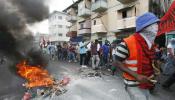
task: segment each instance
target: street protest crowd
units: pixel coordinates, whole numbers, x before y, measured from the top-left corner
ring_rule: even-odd
[[[116,42],[111,43],[107,40],[104,41],[104,44],[100,43],[97,39],[93,41],[86,41],[82,40],[82,41],[76,44],[71,44],[71,42],[55,45],[51,43],[48,43],[47,47],[42,48],[44,53],[49,55],[51,60],[61,60],[71,62],[79,62],[82,68],[92,67],[93,70],[97,70],[101,67],[98,66],[106,66],[107,69],[110,69],[113,75],[116,70],[116,68],[120,69],[123,73],[123,77],[125,88],[129,95],[132,100],[149,100],[149,92],[154,89],[155,85],[159,81],[157,78],[160,74],[169,75],[169,76],[162,84],[163,89],[169,89],[175,82],[175,51],[174,53],[175,45],[175,39],[169,40],[167,47],[159,47],[159,45],[154,42],[158,32],[158,23],[161,21],[152,13],[146,13],[136,19],[136,25],[136,33],[135,33],[128,37],[123,39],[120,43],[114,43]]]
[[[84,68],[92,66],[92,67],[94,70],[99,68],[99,66],[103,66],[108,67],[110,64],[114,59],[115,52],[115,48],[114,48],[116,44],[113,42],[114,43],[110,43],[107,39],[104,44],[101,44],[98,40],[86,42],[82,41],[78,43],[75,43],[65,42],[62,44],[55,45],[51,43],[48,43],[47,47],[43,48],[42,49],[44,54],[48,54],[51,61],[52,60],[62,60],[70,62],[79,62],[82,68]]]

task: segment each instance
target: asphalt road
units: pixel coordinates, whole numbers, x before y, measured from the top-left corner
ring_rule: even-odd
[[[94,71],[90,69],[83,69],[81,73],[79,64],[75,63],[69,63],[65,61],[50,61],[50,63],[48,67],[47,68],[50,74],[54,76],[56,79],[60,80],[65,76],[69,77],[71,79],[70,83],[66,86],[67,92],[59,96],[53,96],[52,98],[48,97],[44,98],[39,97],[32,99],[35,100],[130,100],[128,95],[124,88],[123,82],[121,77],[118,75],[112,76],[106,71],[102,71],[101,76],[100,78],[99,76],[93,77],[87,77],[85,76],[89,73],[94,73]],[[11,67],[9,69],[8,65],[0,65],[0,100],[19,100],[21,99],[25,89],[20,85],[25,82],[22,78],[15,74]],[[171,92],[168,92],[164,90],[159,86],[155,89],[157,90],[156,94],[155,94],[151,96],[151,100],[174,100],[175,95],[175,91]]]
[[[83,69],[84,72],[80,72],[80,68],[79,64],[75,63],[70,63],[64,61],[60,62],[53,62],[49,65],[48,69],[51,74],[58,79],[60,79],[65,76],[67,76],[71,78],[71,80],[68,86],[66,87],[68,91],[66,93],[59,96],[55,96],[51,99],[56,100],[130,100],[128,95],[124,88],[124,85],[122,79],[119,75],[111,76],[109,72],[107,71],[102,71],[101,75],[103,75],[101,77],[97,76],[98,77],[87,77],[85,76],[89,73],[93,73],[94,72],[90,69]],[[175,92],[168,92],[164,90],[160,87],[160,84],[158,84],[158,85],[156,88],[156,93],[153,95],[151,95],[151,100],[174,100],[175,94]],[[45,98],[48,100],[50,100],[50,98]]]

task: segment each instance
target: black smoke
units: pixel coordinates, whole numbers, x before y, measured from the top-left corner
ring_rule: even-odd
[[[16,6],[20,9],[18,10],[23,13],[25,18],[27,19],[25,20],[29,23],[32,23],[38,21],[42,21],[43,19],[48,17],[48,9],[45,5],[45,2],[43,2],[47,0],[11,0],[14,5],[18,5]]]
[[[32,59],[36,59],[31,61],[38,62],[34,64],[43,64],[41,63],[45,61],[42,61],[43,57],[39,54],[34,54],[36,53],[40,53],[35,49],[36,47],[34,46],[33,39],[34,39],[31,33],[27,28],[27,24],[31,24],[42,21],[43,20],[47,18],[49,13],[48,7],[46,4],[46,0],[0,0],[0,7],[1,11],[0,16],[0,53],[2,53],[8,56],[9,57],[11,57],[18,61],[22,60],[20,59],[25,59],[27,58]],[[33,55],[35,55],[34,58],[33,57]],[[37,58],[38,56],[38,60]]]
[[[32,65],[40,65],[45,67],[47,64],[47,62],[39,50],[34,42],[34,37],[33,37],[31,32],[27,29],[27,25],[28,25],[39,22],[47,18],[49,13],[48,8],[46,4],[46,0],[0,0],[0,60],[2,57],[2,55],[6,57],[6,61],[5,64],[0,64],[0,81],[1,79],[0,86],[0,100],[8,99],[9,100],[19,100],[21,99],[23,94],[24,94],[24,88],[22,87],[22,83],[24,83],[24,79],[23,81],[20,77],[18,77],[16,69],[16,64],[25,59],[29,61],[28,63]],[[15,91],[18,90],[18,92]]]

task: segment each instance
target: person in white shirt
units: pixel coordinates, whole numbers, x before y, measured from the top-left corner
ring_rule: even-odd
[[[87,45],[86,60],[86,63],[88,66],[91,58],[91,43],[90,41]]]

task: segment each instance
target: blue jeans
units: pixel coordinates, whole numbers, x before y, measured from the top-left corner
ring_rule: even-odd
[[[68,53],[69,60],[73,61],[74,59],[75,61],[75,54],[73,52],[69,52],[69,55]]]
[[[108,56],[109,55],[105,54],[103,56],[103,65],[107,64],[108,62]]]

